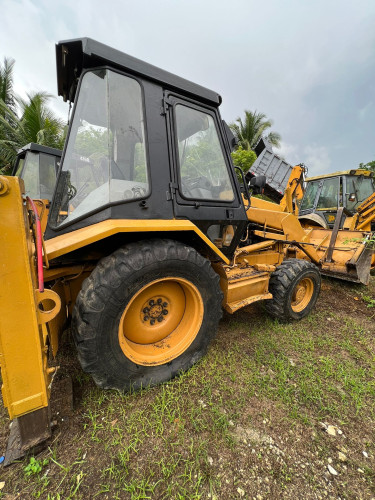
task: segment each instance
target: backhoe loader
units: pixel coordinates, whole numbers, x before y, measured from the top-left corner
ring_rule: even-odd
[[[298,216],[301,223],[304,227],[322,227],[326,229],[333,229],[338,211],[342,207],[344,214],[341,218],[341,227],[369,231],[375,231],[375,182],[374,173],[368,170],[356,169],[337,172],[306,178],[307,168],[304,164],[292,166],[274,152],[267,140],[261,139],[255,148],[258,157],[245,177],[249,180],[255,176],[266,175],[265,194],[276,203],[285,204],[286,198],[292,192],[293,207],[289,206],[288,210]]]
[[[304,178],[306,170],[305,165],[301,164],[292,168],[284,194],[279,204],[285,207],[288,199],[289,201],[288,210],[298,216],[300,223],[306,227],[315,226],[330,229],[334,227],[337,215],[342,211],[344,215],[340,223],[340,228],[370,231],[375,229],[375,181],[373,172],[359,169],[332,173],[308,178]],[[293,200],[293,206],[290,201]]]
[[[274,205],[266,207],[250,195],[241,170],[243,195],[231,161],[232,135],[218,113],[222,98],[216,93],[88,38],[60,42],[56,46],[58,94],[75,105],[49,210],[43,199],[35,200],[25,194],[23,178],[0,176],[0,222],[1,276],[0,355],[3,400],[13,421],[6,458],[7,464],[50,436],[49,402],[52,383],[57,369],[55,358],[61,333],[69,321],[82,368],[91,375],[99,387],[124,391],[161,383],[188,369],[203,356],[217,329],[223,308],[232,313],[257,301],[264,300],[267,311],[281,320],[298,320],[310,313],[318,297],[321,280],[318,266],[336,267],[342,258],[357,280],[368,250],[362,243],[344,253],[333,236],[315,242],[302,228],[295,216]],[[328,239],[330,259],[322,258],[319,253]],[[366,237],[366,233],[355,231],[356,236]]]

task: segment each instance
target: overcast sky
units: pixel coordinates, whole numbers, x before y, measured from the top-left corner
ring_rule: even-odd
[[[46,90],[56,96],[55,55],[54,44],[60,40],[88,36],[216,91],[222,95],[221,115],[228,123],[243,115],[244,109],[263,111],[274,123],[273,129],[282,135],[281,155],[291,164],[303,162],[308,166],[310,175],[357,167],[360,162],[375,160],[375,0],[270,0],[266,1],[240,0],[81,0],[0,0],[1,25],[0,34],[0,59],[6,56],[15,58],[15,89],[20,94],[35,90]],[[63,117],[67,118],[67,106],[57,97],[52,105]]]

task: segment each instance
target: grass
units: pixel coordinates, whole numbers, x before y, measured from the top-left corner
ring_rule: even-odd
[[[60,359],[61,371],[72,374],[78,396],[74,412],[64,416],[55,408],[56,429],[48,448],[38,455],[26,457],[8,469],[0,470],[1,498],[18,494],[19,498],[70,499],[104,498],[117,499],[188,499],[272,498],[370,498],[375,496],[374,456],[375,392],[375,328],[366,297],[374,297],[374,277],[367,290],[326,280],[318,306],[312,315],[298,323],[282,324],[268,318],[259,304],[222,319],[218,335],[205,358],[188,372],[173,381],[133,394],[99,390],[72,360],[69,346]],[[1,444],[5,447],[7,432],[6,410],[1,409]],[[320,421],[336,426],[342,433],[332,437],[322,430]],[[334,477],[326,471],[330,462],[339,475]],[[339,461],[337,453],[345,449],[346,462]]]

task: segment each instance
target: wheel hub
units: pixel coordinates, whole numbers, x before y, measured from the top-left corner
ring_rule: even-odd
[[[119,327],[119,343],[124,354],[135,363],[142,365],[158,365],[163,364],[175,358],[187,349],[194,340],[199,331],[203,318],[204,308],[203,301],[196,286],[186,279],[175,277],[169,277],[156,280],[146,285],[130,300],[121,317]]]
[[[156,324],[156,322],[162,322],[165,316],[169,313],[169,308],[168,310],[169,305],[168,301],[164,298],[159,297],[155,297],[145,302],[142,307],[143,322],[148,323],[152,326]]]
[[[297,284],[295,288],[293,293],[291,306],[294,312],[298,312],[302,311],[309,303],[313,295],[314,286],[311,278],[304,278]]]
[[[299,303],[304,297],[306,293],[306,288],[303,286],[301,286],[297,289],[296,294],[296,302]]]

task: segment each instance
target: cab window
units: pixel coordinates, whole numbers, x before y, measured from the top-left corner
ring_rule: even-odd
[[[339,177],[334,177],[332,178],[328,178],[324,180],[322,189],[321,190],[317,206],[317,209],[338,208],[339,190]]]
[[[34,199],[45,199],[52,200],[52,197],[56,181],[56,158],[51,155],[33,152],[28,151],[24,163],[24,167],[21,174],[18,168],[17,174],[24,180],[26,195]]]
[[[184,198],[198,200],[233,201],[234,195],[227,167],[215,125],[213,117],[206,113],[177,103],[175,109],[177,138],[178,146],[178,156],[180,187],[180,192]]]
[[[128,202],[143,198],[148,195],[150,189],[148,177],[145,143],[144,113],[141,87],[137,80],[106,69],[87,72],[83,76],[57,188],[51,219],[52,225],[60,225],[97,210],[111,203]]]
[[[306,190],[303,198],[301,203],[300,210],[305,210],[314,208],[314,204],[319,185],[319,181],[312,181],[307,183]]]
[[[348,210],[355,210],[355,208],[373,193],[375,192],[375,181],[373,178],[361,176],[348,176],[346,181],[347,183],[347,187],[346,191],[347,201],[346,206]],[[354,194],[355,199],[350,201],[349,197]]]

